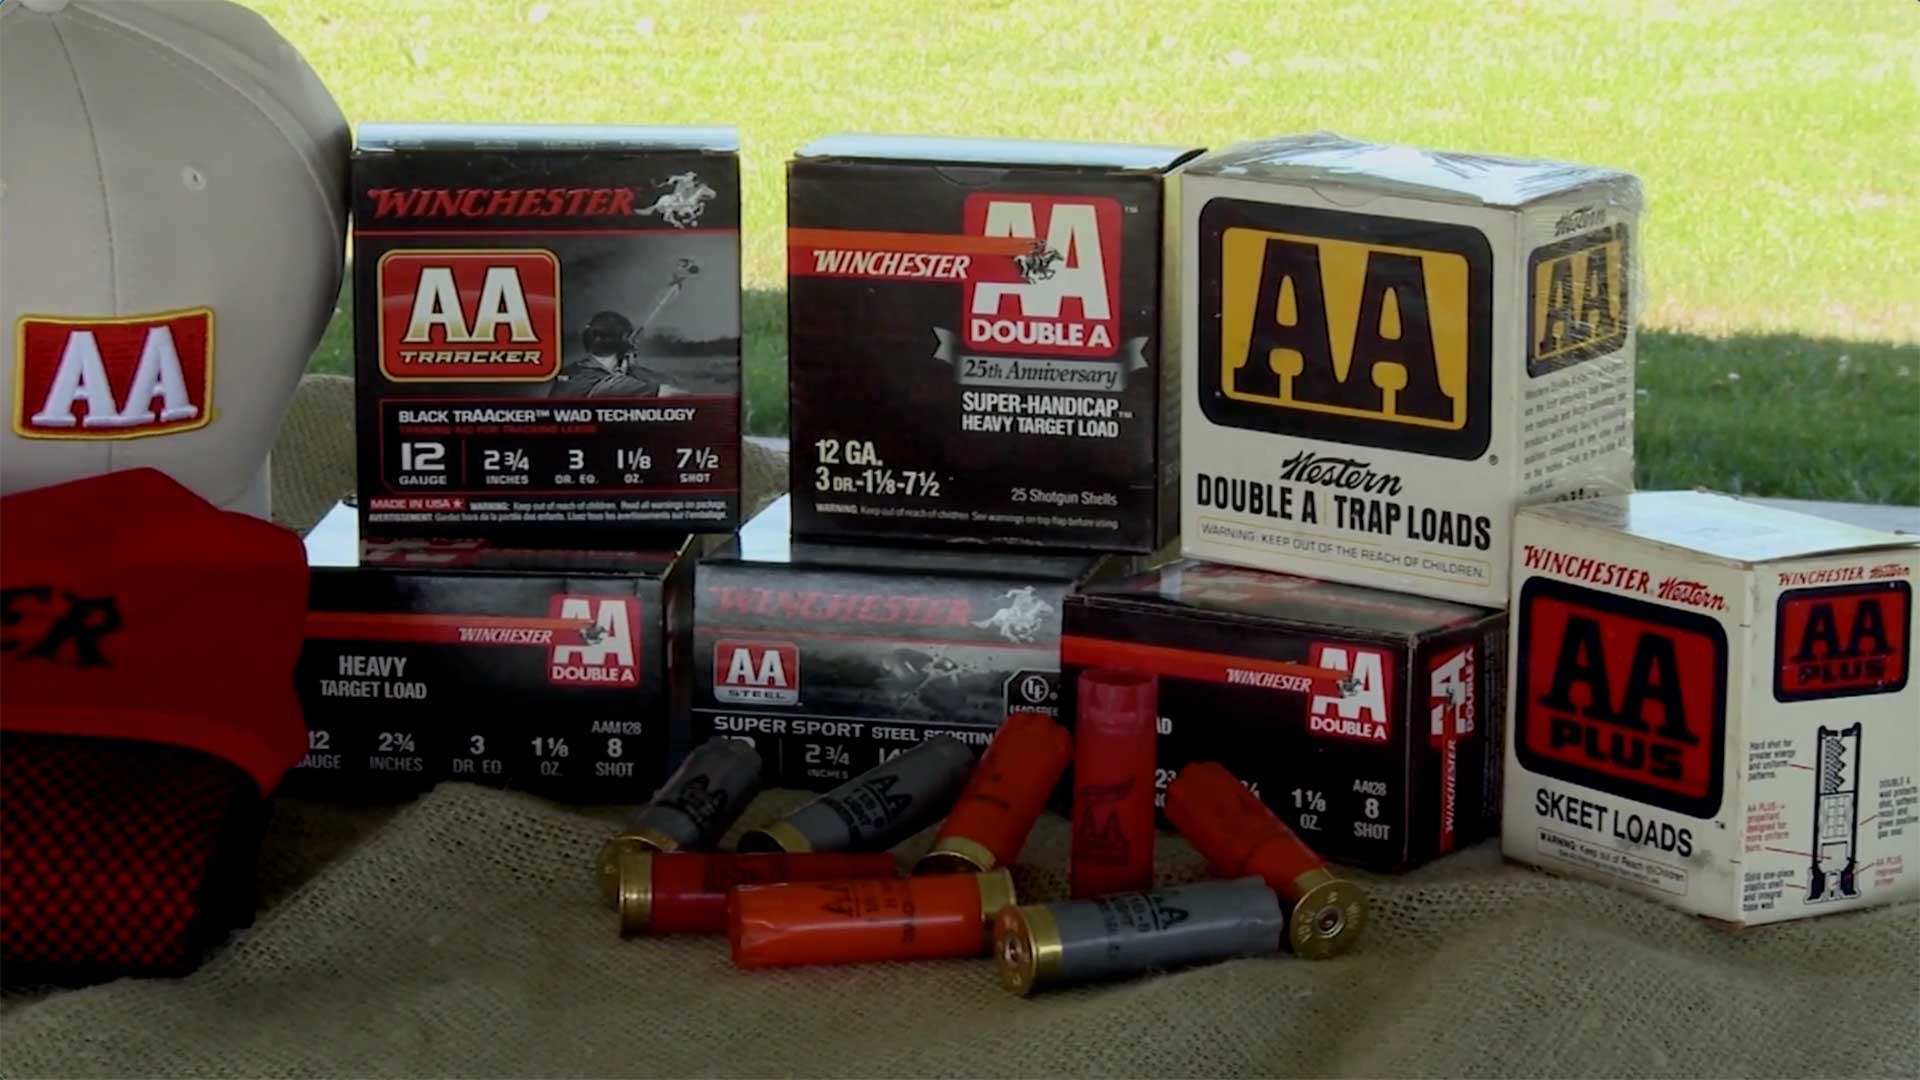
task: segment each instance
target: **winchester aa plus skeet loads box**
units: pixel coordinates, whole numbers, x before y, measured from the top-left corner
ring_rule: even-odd
[[[1072,722],[1076,675],[1088,668],[1114,666],[1157,674],[1159,701],[1156,800],[1186,764],[1208,760],[1225,765],[1326,859],[1383,871],[1401,871],[1490,835],[1498,812],[1501,704],[1506,682],[1505,612],[1364,587],[1183,560],[1124,579],[1094,583],[1067,598],[1061,649],[1064,718]]]
[[[1184,292],[1182,545],[1185,555],[1496,606],[1507,603],[1511,516],[1519,503],[1630,491],[1632,478],[1638,181],[1625,173],[1546,162],[1434,153],[1319,134],[1246,144],[1198,159],[1183,174],[1181,271]]]
[[[800,149],[788,170],[790,388],[795,532],[808,538],[947,539],[1130,552],[1152,552],[1172,538],[1177,524],[1177,403],[1167,178],[1195,149],[977,139],[836,136]]]
[[[694,701],[689,746],[720,735],[750,740],[763,756],[770,785],[825,791],[934,735],[952,735],[980,751],[1011,711],[1057,712],[1058,705],[1058,639],[1063,601],[1076,584],[1108,570],[1115,560],[1092,556],[972,551],[943,547],[870,547],[807,542],[789,538],[790,498],[784,496],[697,565],[694,611]]]
[[[640,532],[730,532],[738,518],[740,395],[739,185],[736,134],[728,128],[372,124],[361,127],[353,161],[359,504],[364,531],[381,537],[542,539]]]
[[[341,503],[306,538],[311,578],[307,637],[295,678],[309,732],[309,752],[288,780],[291,793],[321,797],[383,796],[449,779],[521,788],[569,801],[643,802],[665,777],[674,718],[684,715],[693,545],[686,535],[657,551],[511,548],[482,540],[359,542],[355,509]]]
[[[1705,493],[1664,491],[1527,509],[1515,521],[1514,673],[1503,831],[1507,856],[1649,895],[1692,912],[1738,923],[1765,923],[1920,897],[1920,686],[1913,681],[1914,579],[1920,572],[1920,540]]]

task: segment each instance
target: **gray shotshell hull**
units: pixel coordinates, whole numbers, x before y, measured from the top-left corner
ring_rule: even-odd
[[[743,811],[760,788],[763,762],[755,749],[743,741],[717,737],[694,749],[648,804],[631,822],[630,830],[649,830],[674,841],[680,850],[700,851],[712,848]]]
[[[1060,978],[1063,983],[1089,982],[1246,956],[1279,953],[1287,921],[1278,896],[1258,877],[1249,877],[1046,905],[1057,927],[1062,948]]]
[[[811,801],[782,820],[805,837],[812,851],[867,851],[888,849],[943,817],[960,796],[976,759],[969,746],[949,736],[936,736]]]

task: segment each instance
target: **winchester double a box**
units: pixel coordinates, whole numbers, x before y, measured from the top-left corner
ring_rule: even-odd
[[[732,129],[538,125],[369,125],[361,126],[353,160],[359,507],[366,534],[394,538],[514,538],[514,542],[604,544],[615,534],[731,531],[739,514],[740,372],[739,180],[736,137]]]
[[[1175,535],[1178,482],[1177,324],[1168,243],[1173,222],[1168,179],[1196,149],[932,137],[836,136],[800,149],[788,169],[789,346],[794,530],[808,539],[943,540],[1129,552],[1153,552]]]
[[[1912,680],[1913,582],[1920,569],[1920,540],[1706,493],[1658,492],[1526,509],[1516,519],[1513,672],[1503,832],[1507,856],[1653,897],[1692,912],[1738,923],[1775,922],[1920,897],[1920,687]]]
[[[1628,491],[1632,480],[1638,182],[1627,173],[1548,162],[1429,152],[1317,134],[1244,144],[1198,159],[1182,175],[1183,404],[1182,547],[1189,556],[1497,606],[1507,603],[1511,518],[1518,504]]]
[[[1383,871],[1401,871],[1491,835],[1498,814],[1501,705],[1506,684],[1505,612],[1389,591],[1182,560],[1127,578],[1092,583],[1067,598],[1061,649],[1064,718],[1073,718],[1076,675],[1090,668],[1121,667],[1158,676],[1157,800],[1183,766],[1204,760],[1224,764],[1323,858]]]
[[[1065,598],[1079,583],[1124,567],[1113,557],[825,544],[789,538],[790,498],[780,499],[697,565],[693,629],[693,703],[689,747],[720,735],[750,740],[763,756],[769,785],[825,791],[935,735],[951,735],[981,750],[1011,711],[1058,712],[1059,625]]]
[[[569,801],[643,802],[665,777],[675,718],[684,716],[694,537],[660,541],[658,550],[532,549],[475,540],[360,542],[354,508],[341,503],[305,538],[311,579],[306,642],[296,670],[296,685],[309,731],[309,752],[288,778],[288,791],[320,798],[380,797],[454,780],[520,788]]]

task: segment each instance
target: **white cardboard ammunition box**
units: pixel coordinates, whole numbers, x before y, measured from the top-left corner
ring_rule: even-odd
[[[1516,517],[1503,843],[1507,857],[1652,896],[1686,910],[1737,923],[1773,922],[1920,897],[1920,692],[1910,676],[1920,538],[1867,529],[1711,494],[1661,491],[1524,509]]]
[[[1436,153],[1317,134],[1245,144],[1196,159],[1181,179],[1183,316],[1182,541],[1184,555],[1497,607],[1507,603],[1511,519],[1517,504],[1629,491],[1632,479],[1638,180],[1622,172],[1549,162]]]

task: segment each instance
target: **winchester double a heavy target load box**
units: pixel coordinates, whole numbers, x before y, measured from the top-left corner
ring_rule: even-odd
[[[739,185],[736,135],[728,128],[372,124],[360,128],[353,164],[359,507],[366,534],[391,538],[502,538],[541,543],[643,532],[728,532],[737,524],[740,423]]]
[[[1500,720],[1506,681],[1506,617],[1502,611],[1394,592],[1183,559],[1125,579],[1098,581],[1068,597],[1061,646],[1063,716],[1072,721],[1078,672],[1114,666],[1157,675],[1159,699],[1156,800],[1185,765],[1209,761],[1225,765],[1324,858],[1383,871],[1401,871],[1484,838],[1494,831],[1500,790]]]
[[[1186,555],[1496,606],[1507,603],[1511,517],[1518,504],[1630,491],[1632,478],[1638,181],[1626,173],[1547,162],[1435,153],[1319,134],[1244,144],[1193,161],[1182,176],[1183,400],[1182,545]]]
[[[749,740],[762,755],[769,785],[825,791],[937,734],[957,737],[979,752],[1013,711],[1058,712],[1059,631],[1064,598],[1082,581],[1126,568],[1113,557],[816,543],[789,538],[790,497],[781,498],[697,564],[694,609],[694,698],[689,747],[721,735]]]
[[[1920,897],[1920,687],[1912,678],[1915,576],[1920,573],[1920,540],[1707,493],[1661,491],[1525,509],[1516,519],[1512,618],[1514,667],[1503,832],[1507,856],[1648,895],[1692,912],[1738,923],[1767,923]]]
[[[686,655],[695,536],[659,540],[655,550],[519,548],[481,540],[361,541],[354,508],[341,503],[306,538],[311,580],[306,642],[296,670],[296,686],[309,730],[309,752],[288,778],[289,791],[312,797],[356,798],[422,789],[444,779],[514,787],[570,801],[642,803],[665,778],[675,721],[687,710]]]
[[[950,540],[1130,552],[1152,552],[1172,538],[1177,522],[1177,336],[1171,292],[1169,177],[1195,149],[983,139],[836,136],[801,149],[788,167],[789,309],[793,519],[795,533],[812,539]]]

